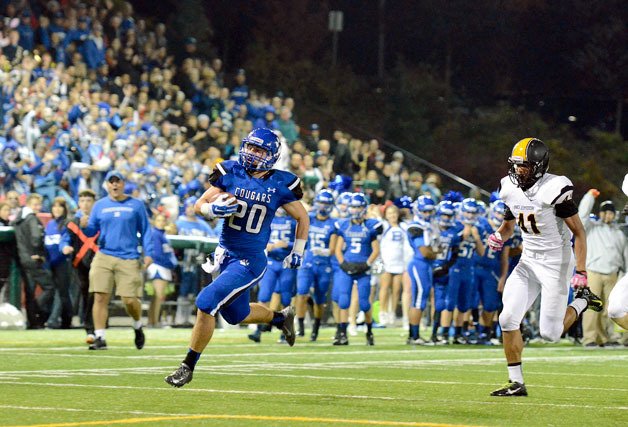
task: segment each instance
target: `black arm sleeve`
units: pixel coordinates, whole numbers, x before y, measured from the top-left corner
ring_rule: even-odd
[[[303,196],[302,183],[303,182],[299,182],[299,184],[292,189],[292,191],[294,194],[296,198],[296,200],[301,200]]]
[[[508,206],[506,206],[506,208],[504,216],[504,220],[510,221],[508,220],[514,220],[515,218],[515,217]]]
[[[417,226],[413,227],[409,227],[407,230],[407,232],[410,238],[414,238],[422,236],[424,232],[424,230],[419,227],[415,227]]]
[[[208,179],[208,180],[210,184],[214,185],[218,179],[222,176],[222,174],[215,166]]]
[[[573,200],[574,199],[568,199],[559,204],[555,205],[555,216],[562,218],[567,218],[579,213],[578,212],[578,208]]]

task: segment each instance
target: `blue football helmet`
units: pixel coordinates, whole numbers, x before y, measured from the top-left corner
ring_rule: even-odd
[[[464,199],[462,193],[456,191],[450,190],[452,191],[448,191],[443,197],[443,200],[453,202],[451,203],[460,202]]]
[[[436,209],[436,205],[433,199],[429,196],[425,195],[420,195],[412,205],[413,214],[418,217],[422,218],[429,221],[433,215]]]
[[[362,219],[365,215],[367,210],[368,202],[365,195],[362,193],[354,193],[351,198],[348,209],[351,219]]]
[[[328,184],[329,188],[334,191],[338,194],[345,192],[349,192],[351,189],[353,180],[350,176],[346,175],[339,175],[334,176],[336,177]]]
[[[492,203],[498,200],[500,200],[499,192],[497,191],[492,191],[489,198],[489,203],[493,204]]]
[[[476,200],[478,208],[478,212],[479,216],[486,216],[487,212],[487,207],[485,202],[481,200]]]
[[[448,228],[454,225],[455,221],[455,216],[456,210],[453,203],[450,201],[443,201],[438,204],[436,211],[436,219],[440,227],[444,228]]]
[[[476,223],[479,212],[479,208],[477,202],[474,198],[465,198],[461,203],[460,209],[461,215],[461,220],[463,224],[468,225],[473,225]]]
[[[265,128],[259,128],[250,132],[242,141],[242,145],[240,149],[238,162],[248,171],[266,171],[271,170],[274,165],[279,158],[281,144],[277,135],[272,130]]]
[[[506,210],[506,204],[502,200],[498,199],[490,205],[490,219],[499,225],[503,222]]]
[[[412,209],[413,200],[410,196],[404,195],[394,200],[393,203],[397,208],[402,209]]]
[[[333,208],[334,204],[334,198],[333,193],[327,189],[323,189],[315,196],[313,206],[316,213],[320,215],[325,217],[329,216]]]
[[[348,207],[352,197],[353,193],[349,192],[343,192],[337,197],[336,202],[336,207],[341,218],[346,218],[348,215]]]

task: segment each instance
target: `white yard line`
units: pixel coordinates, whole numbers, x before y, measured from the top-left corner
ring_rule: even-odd
[[[306,397],[318,397],[326,399],[332,398],[360,400],[401,401],[413,402],[419,405],[424,400],[420,398],[414,399],[406,397],[353,395],[294,392],[280,392],[268,390],[259,391],[255,390],[204,389],[196,388],[182,388],[178,392],[166,387],[148,387],[112,385],[97,385],[62,383],[18,382],[14,382],[0,381],[5,384],[26,385],[31,385],[41,387],[54,387],[67,388],[72,387],[76,388],[144,390],[143,391],[176,393],[180,392],[195,393],[230,394],[277,396]],[[494,401],[490,401],[442,399],[431,399],[430,402],[439,402],[451,404],[452,406],[473,404],[482,405],[492,405],[496,404],[503,405],[527,406],[540,407],[551,407],[600,410],[621,411],[628,410],[628,406],[602,406],[598,405],[574,404],[545,403],[541,402],[524,402],[505,399],[497,399]]]

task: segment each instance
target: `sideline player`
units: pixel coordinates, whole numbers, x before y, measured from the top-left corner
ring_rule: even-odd
[[[243,139],[238,161],[225,161],[217,164],[209,179],[211,186],[195,204],[196,211],[206,217],[228,217],[221,233],[219,245],[214,254],[213,268],[220,268],[220,275],[199,293],[196,302],[198,308],[196,322],[193,329],[188,352],[179,368],[165,378],[166,383],[179,388],[192,380],[194,368],[201,354],[211,339],[215,326],[215,317],[219,312],[229,324],[250,323],[268,323],[281,329],[290,347],[295,343],[294,310],[289,306],[278,312],[274,312],[260,304],[249,302],[249,290],[264,274],[267,261],[264,251],[270,235],[270,224],[278,208],[283,207],[288,214],[297,220],[296,240],[292,251],[284,261],[284,268],[298,268],[301,264],[309,227],[309,216],[300,201],[302,194],[299,178],[289,172],[272,169],[280,155],[280,143],[276,134],[269,129],[261,128],[254,130]],[[236,197],[237,205],[225,195],[221,192],[228,192]]]
[[[588,289],[585,266],[586,256],[586,235],[578,214],[578,209],[572,199],[573,185],[567,177],[547,173],[549,162],[549,150],[541,140],[534,138],[525,138],[516,143],[509,159],[509,176],[501,180],[500,197],[507,206],[503,224],[487,239],[491,250],[500,251],[513,233],[516,221],[522,231],[523,251],[521,259],[507,280],[503,291],[503,310],[499,318],[503,334],[504,351],[508,365],[509,383],[491,393],[492,396],[528,396],[523,380],[522,361],[523,343],[520,326],[525,314],[541,293],[540,320],[540,334],[545,339],[556,342],[587,308],[600,312],[603,307],[602,301]],[[569,282],[576,289],[575,298],[568,307]],[[572,232],[575,238],[573,252],[571,245]],[[574,250],[576,259],[574,274]]]
[[[360,308],[365,314],[365,321],[367,328],[366,337],[367,345],[374,345],[372,330],[372,313],[370,299],[371,288],[369,271],[372,264],[379,255],[380,247],[377,238],[381,232],[382,224],[377,220],[365,218],[368,204],[364,193],[354,193],[349,204],[349,219],[342,220],[336,223],[338,236],[335,251],[335,255],[338,260],[341,271],[338,277],[338,283],[333,284],[338,286],[338,303],[340,310],[340,318],[338,339],[334,341],[334,345],[348,345],[347,331],[349,312],[348,314],[354,280],[357,283],[358,295]]]
[[[307,298],[312,290],[314,322],[310,338],[312,342],[317,340],[327,295],[331,281],[332,271],[331,260],[336,243],[335,224],[336,219],[329,217],[334,206],[333,192],[323,188],[315,197],[312,212],[310,218],[308,249],[305,253],[303,264],[297,275],[297,294],[296,311],[299,327],[299,336],[304,336],[304,319],[307,308]]]

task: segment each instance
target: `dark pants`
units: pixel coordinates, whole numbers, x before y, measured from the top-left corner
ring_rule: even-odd
[[[35,266],[22,266],[23,276],[25,283],[25,292],[28,327],[33,328],[43,327],[50,314],[55,293],[55,289],[51,272],[42,265]],[[37,285],[41,287],[42,291],[36,299],[35,297],[35,290]]]
[[[94,302],[94,294],[89,292],[89,269],[80,263],[76,269],[80,284],[80,289],[82,300],[82,313],[80,313],[81,319],[83,322],[85,330],[87,334],[94,334],[94,327],[93,323],[92,310]]]
[[[65,261],[51,268],[53,280],[58,297],[58,301],[54,302],[51,317],[48,321],[49,327],[52,322],[55,327],[70,328],[73,315],[73,307],[70,295],[71,276],[70,265],[68,261]],[[59,320],[60,316],[60,325],[58,324]]]

